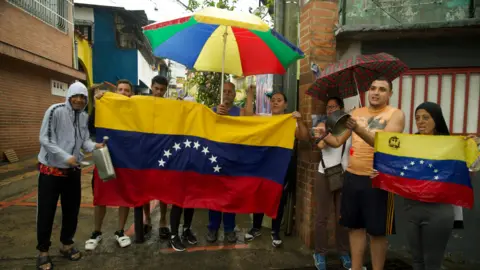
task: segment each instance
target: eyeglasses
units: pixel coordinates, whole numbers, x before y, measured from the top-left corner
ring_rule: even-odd
[[[332,105],[334,106],[329,106],[325,107],[328,109],[326,110],[331,110],[336,109],[340,106],[336,105]]]

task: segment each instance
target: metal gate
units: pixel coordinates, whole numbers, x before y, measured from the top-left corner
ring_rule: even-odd
[[[406,118],[405,133],[415,133],[417,130],[414,121],[414,111],[417,106],[425,101],[430,101],[441,105],[444,116],[451,133],[455,134],[480,133],[480,127],[479,123],[480,113],[480,68],[463,68],[459,69],[411,70],[407,73],[393,81],[393,95],[390,100],[390,105],[401,109],[405,114]],[[361,94],[362,104],[368,105],[368,100],[364,92]]]

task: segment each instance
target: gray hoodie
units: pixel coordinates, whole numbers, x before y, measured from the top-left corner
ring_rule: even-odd
[[[88,90],[81,82],[76,82],[69,86],[65,103],[61,103],[55,104],[49,107],[45,114],[40,131],[39,137],[41,146],[38,158],[39,162],[45,165],[58,168],[70,168],[66,161],[74,155],[79,163],[83,158],[82,149],[87,152],[92,152],[95,148],[95,143],[90,138],[88,127],[88,115],[84,110],[80,111],[74,111],[69,101],[70,97],[80,94],[86,96],[88,101]]]

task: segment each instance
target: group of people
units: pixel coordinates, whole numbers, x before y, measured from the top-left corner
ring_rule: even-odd
[[[81,172],[80,163],[83,158],[83,152],[91,152],[104,146],[102,143],[94,143],[90,138],[95,136],[95,109],[89,116],[86,111],[88,100],[88,90],[82,83],[76,82],[69,86],[65,103],[51,105],[45,114],[40,133],[40,144],[39,163],[40,173],[38,185],[37,248],[40,252],[37,258],[37,269],[53,269],[54,265],[49,255],[51,233],[58,200],[60,195],[62,211],[62,227],[60,240],[63,245],[60,251],[63,256],[75,262],[81,258],[81,253],[73,244],[73,238],[76,231],[81,198]],[[191,228],[194,213],[193,209],[172,205],[170,213],[170,229],[167,220],[167,205],[160,201],[159,237],[168,241],[172,248],[177,251],[184,251],[186,242],[192,245],[197,244],[197,239]],[[236,95],[235,84],[226,81],[223,88],[223,103],[212,108],[217,114],[235,116],[253,116],[254,87],[250,86],[247,92],[247,105],[243,109],[233,104]],[[224,239],[230,243],[237,243],[235,214],[209,210],[209,221],[206,239],[209,243],[217,242],[218,232],[223,220]],[[106,211],[106,205],[95,205],[94,216],[94,230],[85,244],[85,250],[94,250],[103,239],[102,226]],[[131,246],[131,240],[124,231],[129,212],[129,207],[118,207],[118,227],[114,233],[115,239],[122,248]],[[281,245],[280,230],[286,194],[283,194],[276,219],[272,220],[272,244],[275,248]],[[271,97],[272,115],[284,114],[287,107],[287,97],[282,93],[277,93]],[[162,76],[155,76],[151,83],[152,96],[163,98],[167,90],[168,80]],[[301,114],[295,111],[292,115],[297,121],[296,138],[303,140],[310,140],[309,130],[301,120]],[[246,236],[247,240],[251,240],[260,235],[263,213],[254,213],[254,220],[252,228]],[[115,93],[129,97],[134,94],[132,82],[126,80],[118,80]],[[143,232],[150,233],[152,229],[150,202],[143,206],[146,222]],[[102,98],[105,91],[93,88],[94,100]],[[184,218],[183,231],[180,236],[179,230],[182,213]],[[291,172],[295,165],[292,160],[289,170]],[[92,192],[94,191],[95,181],[93,176],[92,181]],[[292,181],[286,180],[285,185]]]
[[[321,149],[322,155],[315,184],[316,207],[315,230],[316,237],[314,258],[316,269],[321,270],[327,269],[326,259],[328,238],[326,226],[331,207],[335,208],[336,228],[336,243],[341,262],[346,269],[359,270],[367,268],[363,264],[368,235],[370,241],[371,263],[374,270],[383,270],[387,251],[387,235],[395,234],[394,219],[393,194],[378,188],[372,187],[372,178],[379,174],[373,169],[374,145],[375,133],[380,131],[402,133],[405,126],[405,116],[402,111],[389,105],[389,100],[393,93],[392,82],[382,77],[373,81],[368,91],[369,106],[355,109],[346,123],[347,131],[338,136],[329,135],[317,143],[317,147]],[[413,270],[441,270],[446,247],[454,225],[454,206],[449,204],[424,202],[404,198],[404,209],[408,223],[406,230],[409,249],[412,256]],[[419,135],[451,135],[448,128],[439,105],[431,102],[424,102],[415,109],[415,119]],[[329,97],[326,107],[328,116],[336,111],[344,109],[343,99],[335,97]],[[314,128],[316,137],[320,139],[326,131],[325,123],[320,123]],[[465,138],[474,138],[478,142],[478,137],[471,135]]]
[[[348,131],[337,137],[329,135],[314,144],[323,152],[314,186],[317,206],[315,217],[315,249],[314,256],[315,266],[320,270],[327,269],[326,256],[328,243],[327,222],[332,206],[337,220],[336,239],[340,259],[345,269],[364,270],[363,261],[368,234],[370,241],[373,270],[383,269],[387,250],[386,236],[394,232],[393,195],[383,190],[372,187],[371,178],[376,176],[373,168],[374,140],[375,132],[381,131],[402,133],[405,125],[405,116],[402,111],[387,104],[393,92],[391,80],[379,78],[372,83],[368,92],[369,106],[355,109],[347,123]],[[88,101],[88,90],[82,83],[76,82],[69,87],[65,103],[52,105],[45,113],[40,132],[40,139],[37,224],[37,248],[40,253],[37,259],[37,269],[53,269],[53,264],[48,254],[53,223],[59,196],[62,209],[61,254],[69,260],[75,261],[81,259],[81,253],[73,244],[73,237],[76,231],[81,197],[81,170],[79,164],[83,157],[82,152],[91,152],[95,149],[102,148],[104,144],[93,142],[90,137],[95,135],[95,109],[90,116],[85,111]],[[436,270],[440,268],[453,223],[453,205],[420,202],[405,199],[406,210],[409,220],[408,239],[413,258],[415,270]],[[193,209],[172,205],[170,213],[170,227],[167,221],[167,204],[160,202],[159,236],[168,241],[173,249],[183,252],[186,243],[193,245],[197,243],[197,239],[191,228],[194,213]],[[415,112],[416,124],[420,134],[431,135],[450,135],[439,105],[427,102],[418,106]],[[211,109],[219,115],[248,116],[253,115],[254,86],[248,88],[246,105],[243,109],[233,105],[236,93],[234,84],[226,81],[223,92],[223,103]],[[218,240],[218,232],[223,220],[224,239],[231,244],[237,242],[235,213],[225,213],[209,210],[209,222],[206,240],[212,243]],[[94,250],[102,239],[102,225],[106,212],[106,206],[95,205],[94,228],[90,238],[85,243],[85,250]],[[315,135],[311,134],[302,120],[300,112],[293,112],[292,116],[297,120],[296,139],[311,142],[325,132],[325,123],[319,123],[315,129]],[[119,247],[131,246],[131,241],[124,231],[129,211],[129,207],[119,207],[118,226],[114,234]],[[280,230],[286,194],[282,195],[276,218],[272,222],[271,238],[273,247],[281,246]],[[271,95],[271,115],[285,114],[288,98],[281,92]],[[166,94],[168,83],[167,78],[156,76],[151,81],[152,96],[162,98]],[[245,240],[250,241],[261,235],[263,213],[254,213],[252,227],[245,235]],[[129,97],[134,94],[132,83],[127,80],[118,80],[115,93]],[[343,99],[331,96],[326,103],[327,115],[344,108]],[[143,206],[146,223],[143,231],[149,234],[152,230],[150,202]],[[292,157],[285,180],[285,187],[294,184],[295,177],[291,172],[297,164]],[[102,98],[104,92],[94,88],[94,100]],[[179,230],[182,213],[184,218],[182,234]],[[92,191],[96,181],[92,179]]]

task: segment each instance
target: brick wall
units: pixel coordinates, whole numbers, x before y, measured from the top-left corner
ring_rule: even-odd
[[[325,104],[306,95],[305,92],[314,80],[314,77],[310,69],[310,64],[315,63],[322,68],[326,65],[336,60],[336,49],[334,31],[334,26],[338,19],[338,5],[337,1],[329,1],[311,0],[301,7],[300,24],[300,47],[306,56],[300,64],[299,103],[300,111],[307,127],[311,127],[311,115],[316,114],[325,113]],[[316,150],[312,150],[312,146],[307,143],[299,144],[299,148],[296,202],[296,232],[303,242],[309,247],[313,247],[314,227],[314,219],[315,203],[313,193],[315,175],[317,171],[320,158],[320,152]],[[329,225],[330,231],[335,222],[332,215],[330,219]],[[334,233],[330,233],[330,237],[334,237]]]
[[[30,157],[38,153],[39,149],[39,132],[41,123],[45,112],[48,107],[53,104],[66,101],[64,97],[52,96],[50,88],[50,79],[55,79],[67,82],[72,79],[60,77],[52,72],[33,65],[0,55],[0,160],[4,159],[3,155],[3,151],[7,149],[14,149],[20,158]]]
[[[4,1],[0,1],[0,41],[14,46],[67,66],[72,67],[73,61],[73,35],[72,26],[68,24],[69,32],[66,34],[32,16],[20,9]],[[69,18],[72,16],[70,12]]]

